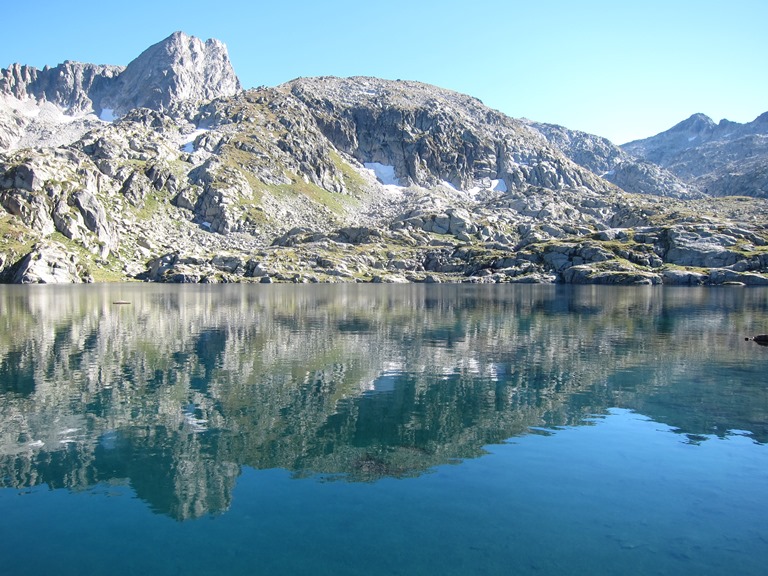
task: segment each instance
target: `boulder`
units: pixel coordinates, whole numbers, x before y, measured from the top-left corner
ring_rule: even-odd
[[[35,283],[50,284],[93,282],[92,277],[80,266],[78,258],[74,253],[69,252],[61,245],[57,243],[42,243],[35,246],[32,251],[23,258],[14,275],[12,282],[22,284],[31,284]]]
[[[72,195],[72,201],[82,215],[85,224],[88,229],[94,233],[101,244],[101,256],[104,257],[108,256],[109,252],[117,246],[117,240],[107,219],[106,212],[102,204],[94,194],[88,190],[80,190]]]
[[[52,209],[50,202],[45,196],[21,189],[12,189],[0,192],[0,205],[9,213],[20,218],[30,228],[42,236],[47,236],[57,230],[51,213]]]

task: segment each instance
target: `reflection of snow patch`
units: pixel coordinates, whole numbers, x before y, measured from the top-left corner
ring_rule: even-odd
[[[204,432],[208,430],[208,421],[209,420],[197,417],[196,412],[196,407],[193,405],[187,405],[182,411],[185,422],[194,433]]]
[[[114,109],[106,108],[101,110],[99,118],[104,121],[108,122],[112,122],[117,119],[114,114]]]
[[[395,390],[397,382],[404,376],[405,372],[401,363],[393,362],[386,362],[380,374],[368,385],[368,390],[372,392],[391,392]]]
[[[29,443],[28,446],[31,447],[35,448],[44,446],[44,442],[40,440],[36,440]]]
[[[382,184],[399,186],[400,184],[395,174],[394,166],[385,165],[373,162],[375,163],[364,163],[365,168],[372,171],[376,177]]]

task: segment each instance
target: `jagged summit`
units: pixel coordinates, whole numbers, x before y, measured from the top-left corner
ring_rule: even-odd
[[[204,41],[178,31],[147,49],[126,67],[66,61],[52,68],[39,69],[19,64],[0,70],[0,150],[18,147],[66,143],[74,141],[92,127],[92,123],[81,119],[88,115],[94,115],[104,120],[112,120],[137,107],[163,110],[178,102],[207,100],[221,96],[230,96],[241,90],[239,81],[231,65],[226,47],[222,42],[213,39]],[[60,113],[55,115],[51,106]]]
[[[705,114],[695,114],[665,131],[652,137],[628,143],[622,146],[625,151],[639,158],[656,164],[668,170],[690,185],[709,195],[719,196],[728,195],[757,196],[768,197],[768,111],[751,122],[739,123],[724,119],[717,124]]]
[[[111,110],[114,115],[119,116],[134,108],[144,107],[163,111],[176,102],[190,100],[207,100],[221,96],[230,96],[241,90],[241,85],[231,65],[226,47],[220,40],[211,39],[204,41],[178,31],[162,41],[150,47],[129,64],[119,76],[111,90],[100,99],[96,106],[98,111]]]
[[[679,132],[696,133],[713,129],[717,124],[708,116],[702,113],[695,113],[688,118],[669,129],[670,132]]]

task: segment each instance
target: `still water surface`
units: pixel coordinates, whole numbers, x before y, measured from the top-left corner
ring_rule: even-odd
[[[763,575],[768,560],[768,348],[743,340],[746,335],[768,332],[768,290],[735,288],[632,288],[529,286],[207,286],[100,285],[69,287],[0,287],[0,574],[7,575],[420,574],[632,574]]]

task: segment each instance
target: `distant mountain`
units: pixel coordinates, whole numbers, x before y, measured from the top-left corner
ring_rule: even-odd
[[[644,284],[768,284],[768,202],[760,199],[715,199],[700,192],[703,174],[691,180],[637,157],[602,138],[556,126],[515,119],[489,108],[473,97],[418,82],[359,77],[300,78],[276,87],[242,90],[222,42],[175,34],[146,50],[126,67],[70,63],[40,70],[16,64],[0,74],[0,281],[24,283],[144,280],[164,282],[546,282]],[[748,169],[763,133],[735,127],[725,141],[742,142],[744,149],[728,163],[729,170]],[[676,146],[708,138],[707,147],[719,143],[704,117],[668,140]],[[721,178],[724,184],[739,185],[739,175]]]
[[[605,138],[556,125],[537,122],[528,122],[531,126],[543,134],[551,144],[555,146],[574,162],[628,192],[642,194],[650,194],[682,198],[690,198],[702,195],[693,187],[689,186],[670,172],[651,162],[640,160]]]
[[[622,146],[625,151],[637,157],[654,163],[670,171],[686,183],[711,196],[730,196],[735,195],[761,197],[768,197],[768,111],[751,122],[742,124],[725,120],[716,123],[705,114],[695,114],[666,131],[652,137],[627,143]]]

